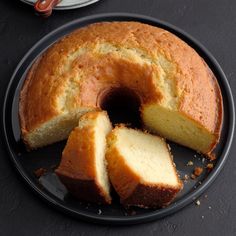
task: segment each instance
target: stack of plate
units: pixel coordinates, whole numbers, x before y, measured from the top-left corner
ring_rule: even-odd
[[[73,9],[83,7],[89,5],[98,1],[100,0],[63,0],[53,9],[58,10],[62,10]],[[21,0],[21,1],[31,5],[32,5],[38,0]]]

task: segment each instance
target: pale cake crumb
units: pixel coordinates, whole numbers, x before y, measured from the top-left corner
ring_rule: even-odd
[[[191,174],[191,179],[194,179],[192,180],[196,179],[196,176],[194,174]]]
[[[190,160],[187,164],[187,166],[193,166],[194,163],[191,161]]]
[[[186,181],[189,180],[189,176],[186,174],[185,174],[183,179]]]
[[[200,206],[201,202],[200,204],[200,200],[198,200],[195,202],[197,206]]]
[[[209,165],[208,163],[206,167],[208,171],[211,171],[213,169],[214,165],[211,163],[209,163]]]

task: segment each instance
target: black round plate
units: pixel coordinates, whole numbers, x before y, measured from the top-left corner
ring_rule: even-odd
[[[79,19],[69,23],[52,32],[39,41],[24,57],[17,67],[10,81],[6,94],[3,109],[3,128],[6,145],[10,155],[9,156],[20,174],[31,189],[32,189],[49,204],[62,211],[70,214],[78,218],[98,223],[111,224],[130,224],[141,223],[157,219],[173,213],[182,208],[193,201],[209,187],[221,170],[226,160],[232,141],[234,130],[235,117],[233,99],[229,85],[225,76],[219,65],[210,53],[198,42],[190,36],[181,30],[169,24],[153,18],[133,14],[114,13],[91,16]],[[20,133],[18,112],[19,94],[27,71],[35,59],[53,43],[63,36],[78,28],[85,26],[89,24],[102,21],[137,21],[163,28],[173,33],[181,38],[191,46],[203,57],[215,74],[222,92],[224,105],[224,119],[221,139],[216,149],[217,160],[215,161],[213,171],[207,172],[204,168],[204,172],[198,179],[185,181],[183,190],[172,204],[166,208],[158,210],[133,208],[129,210],[124,209],[119,203],[118,197],[114,194],[112,206],[105,206],[94,204],[89,204],[75,200],[66,193],[66,190],[53,173],[53,166],[58,165],[65,142],[58,143],[50,146],[33,151],[27,152],[20,140]],[[207,160],[192,150],[170,142],[171,148],[178,171],[182,177],[191,174],[195,165],[196,166],[206,167]],[[41,167],[47,168],[50,171],[38,180],[34,175],[34,171]],[[194,162],[194,166],[190,166],[185,165],[191,160]]]

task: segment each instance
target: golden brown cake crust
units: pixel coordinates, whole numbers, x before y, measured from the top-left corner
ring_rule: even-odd
[[[180,190],[180,189],[168,187],[169,186],[160,186],[156,185],[154,186],[149,186],[141,184],[138,184],[131,196],[130,196],[126,199],[121,199],[121,203],[126,206],[137,206],[143,208],[163,208],[169,205],[173,200]]]
[[[170,204],[177,194],[183,187],[183,185],[179,178],[175,167],[174,168],[175,173],[178,180],[178,185],[174,186],[162,185],[154,184],[156,185],[149,185],[141,180],[139,176],[126,164],[124,158],[120,154],[119,150],[115,147],[109,147],[107,152],[106,157],[108,164],[108,169],[109,177],[114,188],[120,197],[120,201],[123,205],[128,206],[138,206],[144,208],[157,208],[164,207]],[[107,139],[113,140],[117,138],[114,136],[114,130],[108,135]]]
[[[96,181],[92,180],[82,180],[74,179],[66,175],[63,175],[63,171],[62,173],[58,170],[56,170],[56,172],[61,181],[66,187],[72,196],[76,197],[78,199],[83,201],[96,203],[103,204],[111,204],[111,198],[107,196],[99,186]]]
[[[95,137],[94,128],[86,126],[85,128],[81,128],[77,127],[72,131],[69,137],[65,148],[63,151],[60,165],[55,171],[57,175],[58,175],[62,182],[73,195],[82,200],[86,200],[92,202],[106,203],[109,204],[111,203],[111,198],[100,186],[97,181],[96,169],[95,154]],[[90,112],[83,116],[87,119],[94,119],[98,114],[98,112]]]
[[[222,99],[219,87],[214,75],[204,61],[191,47],[174,35],[160,28],[135,22],[116,22],[108,23],[104,22],[90,25],[75,31],[53,45],[37,60],[28,74],[20,96],[20,118],[23,137],[37,127],[65,111],[70,111],[78,107],[99,107],[99,97],[105,90],[117,87],[127,87],[133,90],[140,98],[142,104],[161,103],[164,97],[156,85],[153,77],[159,75],[163,70],[166,78],[170,80],[175,88],[174,95],[178,97],[179,101],[177,109],[191,119],[200,124],[216,136],[216,142],[212,144],[212,148],[218,140],[223,116],[222,105]],[[97,48],[103,44],[108,44],[120,50],[120,48],[133,49],[147,61],[151,61],[151,64],[134,63],[132,58],[122,58],[115,56],[111,53],[98,53]],[[58,105],[58,98],[65,93],[69,83],[73,83],[73,96],[64,104]],[[171,64],[168,68],[154,65],[153,60],[159,55]],[[79,76],[81,79],[73,79]]]
[[[75,128],[71,133],[69,137],[66,145],[64,151],[63,149],[62,157],[60,165],[57,170],[57,174],[59,172],[65,175],[71,176],[73,178],[83,179],[87,180],[94,179],[96,175],[96,169],[94,160],[95,158],[94,153],[95,155],[94,145],[95,135],[93,129],[83,129]]]

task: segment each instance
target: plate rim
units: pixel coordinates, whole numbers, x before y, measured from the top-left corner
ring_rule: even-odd
[[[159,219],[176,212],[191,203],[205,191],[214,181],[222,169],[226,161],[233,141],[235,124],[235,112],[233,95],[228,81],[222,69],[217,61],[209,51],[197,40],[181,29],[169,23],[156,18],[139,14],[116,12],[118,13],[109,13],[97,14],[76,19],[57,28],[46,35],[36,42],[33,47],[31,47],[18,64],[10,79],[4,96],[3,106],[3,110],[1,118],[2,122],[1,123],[3,130],[3,138],[9,155],[11,160],[18,172],[31,189],[42,199],[55,208],[66,213],[74,216],[80,219],[95,223],[119,225],[123,225],[143,223]],[[226,142],[221,155],[221,160],[218,161],[213,170],[204,181],[204,183],[191,192],[187,194],[184,198],[179,200],[166,208],[141,215],[120,217],[121,216],[109,216],[99,215],[92,213],[85,213],[76,211],[71,207],[65,206],[40,189],[23,170],[22,166],[14,156],[14,154],[11,149],[6,128],[6,116],[7,104],[9,97],[9,93],[16,75],[19,70],[26,61],[29,56],[43,43],[59,33],[64,31],[71,26],[85,23],[84,25],[101,21],[106,21],[104,20],[111,21],[111,18],[122,18],[122,17],[131,20],[152,22],[155,25],[159,25],[172,32],[185,41],[185,39],[194,44],[195,48],[203,52],[207,58],[219,75],[220,79],[228,98],[229,116],[229,129]],[[125,20],[120,19],[121,22]]]

